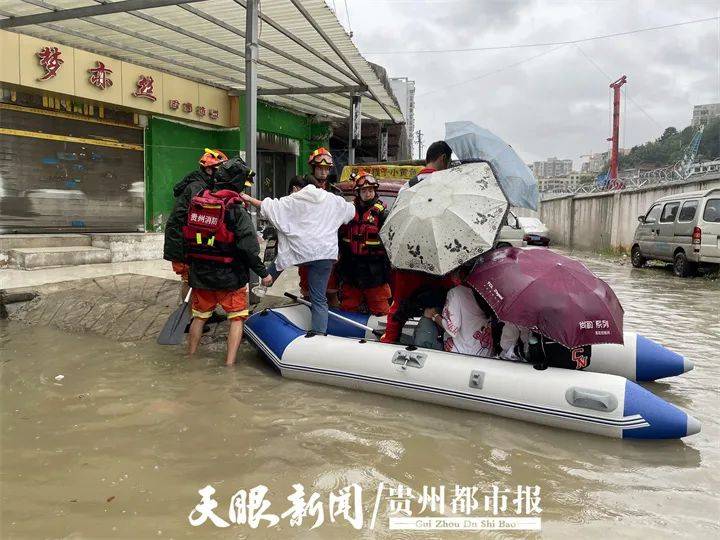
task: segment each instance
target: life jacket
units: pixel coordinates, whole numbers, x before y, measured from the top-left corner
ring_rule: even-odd
[[[352,254],[356,256],[382,256],[386,253],[379,235],[381,224],[380,222],[382,214],[386,211],[386,207],[384,203],[378,199],[363,211],[356,205],[356,211],[353,220],[347,224],[342,239],[348,246]]]
[[[242,201],[237,192],[230,190],[221,190],[213,193],[208,188],[191,198],[188,210],[186,225],[183,226],[183,236],[187,258],[216,262],[222,264],[230,264],[234,261],[235,247],[235,234],[227,226],[226,219],[226,212],[231,205]]]

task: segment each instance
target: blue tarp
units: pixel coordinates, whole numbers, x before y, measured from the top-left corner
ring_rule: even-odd
[[[477,159],[488,161],[498,176],[498,180],[511,206],[537,210],[539,202],[539,194],[537,182],[532,172],[510,145],[491,132],[469,121],[460,121],[445,123],[446,134],[445,139],[460,160]]]

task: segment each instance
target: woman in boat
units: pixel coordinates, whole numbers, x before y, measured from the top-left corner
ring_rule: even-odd
[[[425,316],[429,316],[439,327],[445,331],[444,350],[450,352],[479,356],[489,357],[493,356],[492,318],[489,310],[484,309],[480,306],[485,303],[473,289],[464,284],[466,278],[470,271],[472,263],[457,269],[451,276],[456,285],[448,291],[441,315],[435,310],[426,310]]]

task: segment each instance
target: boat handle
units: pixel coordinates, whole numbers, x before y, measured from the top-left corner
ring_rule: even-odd
[[[612,412],[618,407],[618,400],[612,393],[599,390],[571,387],[566,391],[565,396],[569,404],[577,407],[607,412]]]
[[[417,368],[419,369],[424,367],[425,360],[427,355],[425,353],[421,353],[401,351],[396,351],[392,359],[392,363],[399,365],[399,370],[405,370],[409,367]]]

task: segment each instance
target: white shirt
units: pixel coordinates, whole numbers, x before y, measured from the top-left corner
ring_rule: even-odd
[[[490,319],[479,306],[470,287],[459,285],[449,291],[442,315],[442,325],[449,337],[445,339],[445,350],[464,354],[488,357],[492,356],[493,343]]]
[[[260,209],[263,216],[271,222],[278,232],[278,251],[275,263],[278,270],[283,270],[291,266],[317,260],[329,259],[336,260],[338,256],[338,230],[340,226],[352,220],[355,214],[355,206],[343,198],[316,187],[311,184],[298,191],[280,199],[267,198],[262,201]]]

